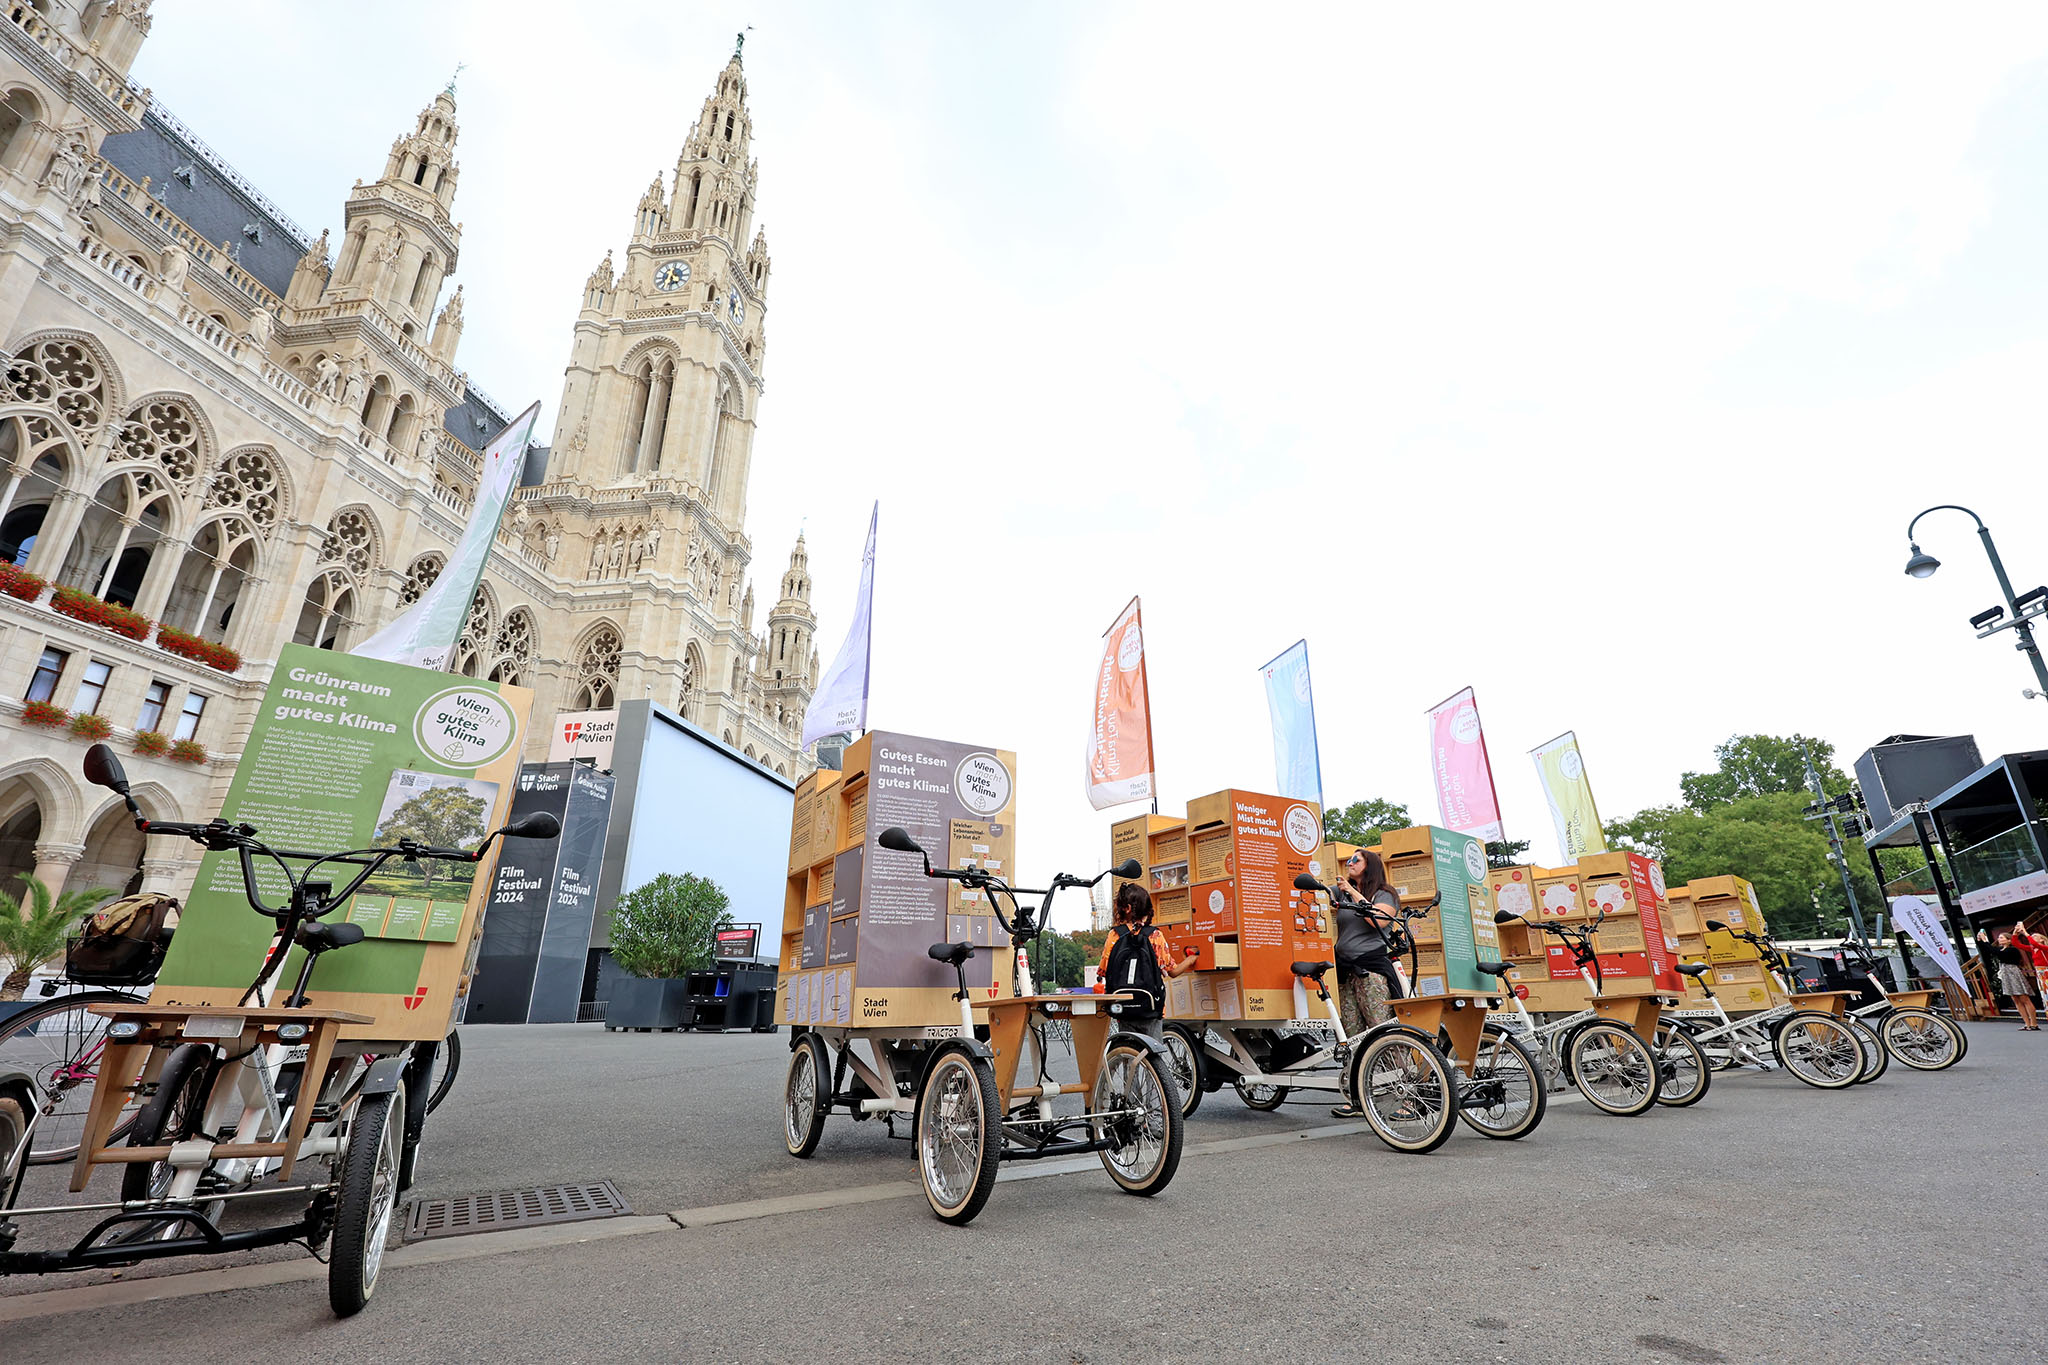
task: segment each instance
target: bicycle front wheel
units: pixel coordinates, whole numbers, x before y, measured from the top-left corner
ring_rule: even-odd
[[[61,1163],[76,1158],[90,1106],[110,1020],[89,1011],[95,1004],[138,1003],[140,997],[113,991],[84,991],[58,997],[17,1010],[0,1021],[0,1070],[28,1074],[35,1088],[39,1113],[26,1159],[31,1164]],[[106,1140],[114,1142],[129,1133],[142,1101],[130,1099]]]
[[[1191,1116],[1199,1106],[1204,1093],[1204,1082],[1201,1035],[1182,1025],[1168,1024],[1163,1031],[1163,1039],[1171,1055],[1174,1077],[1180,1093],[1180,1107],[1183,1117]]]
[[[1354,1053],[1349,1078],[1353,1104],[1361,1110],[1377,1136],[1393,1150],[1417,1154],[1433,1151],[1447,1141],[1457,1123],[1460,1089],[1456,1073],[1426,1037],[1405,1030],[1379,1034]]]
[[[1184,1138],[1183,1106],[1168,1068],[1147,1048],[1126,1044],[1109,1048],[1097,1077],[1091,1107],[1100,1117],[1091,1124],[1096,1138],[1107,1143],[1098,1154],[1109,1176],[1127,1193],[1149,1197],[1166,1188],[1177,1170]]]
[[[1710,1086],[1712,1070],[1705,1052],[1685,1028],[1675,1023],[1662,1023],[1658,1027],[1657,1042],[1661,1079],[1658,1103],[1670,1107],[1687,1107],[1704,1098]]]
[[[1962,1057],[1961,1029],[1931,1011],[1914,1008],[1895,1010],[1880,1021],[1879,1028],[1883,1044],[1893,1058],[1912,1069],[1924,1071],[1937,1071],[1954,1065]]]
[[[1863,1072],[1863,1047],[1852,1030],[1832,1016],[1815,1012],[1800,1012],[1786,1019],[1773,1044],[1777,1057],[1785,1069],[1805,1084],[1824,1089],[1842,1089],[1854,1085]]]
[[[1461,1085],[1459,1117],[1481,1135],[1499,1140],[1516,1140],[1533,1131],[1541,1122],[1547,1109],[1547,1097],[1539,1063],[1526,1044],[1499,1026],[1489,1023],[1484,1027],[1471,1077]]]
[[[349,1124],[339,1181],[340,1189],[330,1249],[329,1276],[330,1305],[337,1316],[346,1317],[360,1311],[374,1292],[398,1194],[398,1170],[402,1159],[405,1093],[402,1087],[389,1093],[361,1098]]]
[[[1661,1094],[1661,1068],[1654,1053],[1633,1030],[1603,1020],[1580,1028],[1571,1042],[1569,1056],[1571,1073],[1581,1093],[1601,1111],[1618,1116],[1636,1116],[1652,1108]]]

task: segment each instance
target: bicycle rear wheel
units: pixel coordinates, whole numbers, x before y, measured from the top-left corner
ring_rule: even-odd
[[[1378,1137],[1394,1150],[1418,1154],[1433,1151],[1447,1141],[1456,1126],[1460,1091],[1457,1074],[1425,1036],[1408,1031],[1395,1031],[1378,1034],[1354,1054],[1349,1078],[1353,1104],[1361,1110]]]
[[[1937,1071],[1953,1065],[1962,1057],[1961,1029],[1932,1011],[1914,1008],[1896,1010],[1881,1019],[1878,1028],[1886,1050],[1900,1063],[1912,1069],[1923,1071]]]
[[[1862,1049],[1863,1069],[1857,1083],[1866,1084],[1880,1077],[1888,1069],[1890,1058],[1879,1035],[1860,1019],[1850,1016],[1842,1021],[1856,1036]]]
[[[1604,1020],[1586,1025],[1575,1034],[1569,1048],[1570,1071],[1581,1093],[1601,1111],[1618,1116],[1635,1116],[1647,1111],[1656,1103],[1661,1092],[1661,1068],[1650,1048],[1630,1029]]]
[[[1201,1034],[1182,1025],[1170,1024],[1163,1029],[1163,1040],[1171,1053],[1175,1080],[1180,1090],[1180,1106],[1183,1117],[1191,1116],[1200,1105],[1204,1092],[1204,1066],[1201,1050]]]
[[[92,1004],[139,1003],[139,997],[116,991],[86,991],[57,997],[22,1009],[0,1020],[0,1071],[15,1070],[29,1075],[36,1089],[40,1114],[27,1158],[30,1164],[58,1163],[75,1159],[91,1102],[109,1019],[89,1012]],[[133,1098],[125,1107],[107,1139],[116,1142],[131,1129],[142,1101]]]
[[[933,1213],[944,1221],[962,1225],[972,1220],[984,1205],[995,1182],[1002,1138],[1000,1100],[992,1068],[987,1061],[957,1045],[934,1060],[917,1098],[915,1143],[921,1177]]]
[[[1516,1140],[1533,1131],[1541,1122],[1547,1109],[1547,1097],[1539,1063],[1526,1044],[1507,1030],[1490,1023],[1484,1027],[1471,1076],[1461,1084],[1459,1118],[1486,1137],[1502,1140]]]
[[[1658,1103],[1673,1108],[1689,1106],[1704,1098],[1710,1087],[1712,1072],[1706,1053],[1683,1027],[1675,1023],[1659,1024],[1657,1037],[1661,1082]]]
[[[436,1057],[431,1089],[426,1105],[426,1112],[431,1114],[443,1103],[453,1084],[460,1067],[461,1049],[459,1030],[450,1029]]]
[[[1831,1016],[1816,1012],[1799,1012],[1785,1020],[1773,1044],[1778,1059],[1791,1074],[1808,1085],[1824,1089],[1842,1089],[1854,1085],[1863,1072],[1863,1047],[1852,1030]]]

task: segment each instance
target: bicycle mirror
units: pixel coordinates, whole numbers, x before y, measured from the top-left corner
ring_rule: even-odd
[[[876,839],[882,848],[897,852],[923,854],[925,850],[901,827],[890,827],[883,830]]]
[[[111,748],[103,743],[95,743],[87,751],[83,764],[83,772],[89,782],[124,795],[128,794],[130,786],[122,764]]]
[[[1293,883],[1294,887],[1299,890],[1315,892],[1320,892],[1326,889],[1316,878],[1309,874],[1303,873],[1296,876]]]
[[[1721,921],[1709,919],[1705,921],[1706,926],[1709,930],[1717,932],[1728,932],[1728,926]]]

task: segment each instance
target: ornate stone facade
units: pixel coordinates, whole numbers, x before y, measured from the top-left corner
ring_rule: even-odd
[[[77,777],[84,741],[22,721],[32,700],[105,717],[124,754],[145,730],[203,745],[204,755],[130,760],[143,808],[158,818],[204,818],[215,813],[279,648],[290,642],[347,650],[419,595],[464,529],[483,446],[507,416],[455,367],[463,320],[455,155],[460,133],[452,84],[390,146],[380,174],[346,193],[338,243],[299,228],[125,75],[151,23],[149,3],[10,5],[0,26],[0,561],[12,564],[0,601],[0,879],[31,870],[52,884],[184,886],[183,848],[143,851],[116,807]],[[545,755],[549,714],[651,697],[791,780],[809,770],[797,738],[817,669],[805,552],[800,537],[765,634],[755,634],[745,511],[752,438],[761,398],[769,256],[753,220],[756,185],[743,73],[735,55],[685,137],[675,170],[640,196],[623,264],[593,271],[572,337],[553,446],[528,461],[540,481],[519,491],[450,667],[536,689],[529,758]],[[80,593],[136,615],[77,607]]]

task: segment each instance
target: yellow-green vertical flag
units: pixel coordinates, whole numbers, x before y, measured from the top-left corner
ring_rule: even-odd
[[[1574,732],[1569,731],[1531,751],[1558,835],[1564,863],[1575,862],[1582,854],[1607,852],[1604,834]]]

